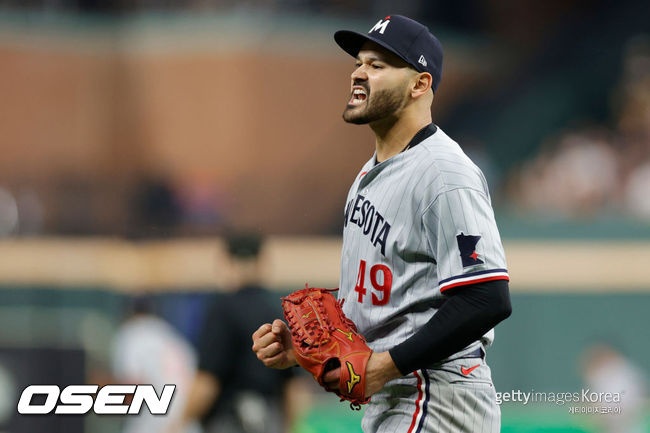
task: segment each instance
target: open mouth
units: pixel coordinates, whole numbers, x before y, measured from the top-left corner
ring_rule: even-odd
[[[350,102],[349,100],[348,105],[356,106],[362,104],[367,98],[367,94],[365,90],[360,88],[354,88],[351,97]]]

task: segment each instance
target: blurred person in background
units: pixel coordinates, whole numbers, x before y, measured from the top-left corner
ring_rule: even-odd
[[[262,265],[260,259],[262,239],[255,234],[234,234],[226,238],[233,280],[231,285],[234,290],[219,297],[207,313],[201,335],[199,351],[199,369],[195,377],[185,412],[185,420],[200,419],[207,433],[278,433],[288,431],[298,405],[295,398],[300,387],[300,379],[295,379],[293,370],[273,370],[265,368],[250,350],[250,336],[261,322],[272,320],[281,313],[279,297],[263,287],[261,280]]]
[[[518,199],[525,208],[537,214],[564,217],[583,217],[593,215],[603,210],[608,204],[612,205],[619,190],[618,157],[612,146],[611,133],[601,128],[594,127],[565,133],[549,143],[549,151],[544,152],[532,161],[524,165],[521,171],[519,181],[520,194]]]
[[[196,355],[190,343],[168,323],[153,313],[153,306],[150,298],[142,296],[134,299],[131,304],[125,321],[120,327],[113,340],[112,347],[112,367],[115,380],[125,384],[153,384],[159,396],[165,384],[173,384],[177,385],[167,416],[153,416],[144,408],[138,416],[125,417],[123,433],[138,433],[165,432],[177,425],[182,416],[190,385],[196,370]],[[182,433],[201,433],[199,425],[195,423],[186,425]]]
[[[546,140],[540,152],[532,159],[523,163],[511,182],[514,194],[513,199],[521,208],[531,213],[562,218],[593,218],[603,213],[631,217],[650,223],[650,37],[643,35],[628,40],[622,64],[622,75],[616,89],[611,107],[613,128],[597,124],[568,129]]]
[[[131,222],[129,226],[134,231],[128,234],[134,237],[166,237],[176,234],[182,218],[182,211],[177,194],[172,181],[164,176],[158,175],[150,175],[139,180],[134,189],[131,201]]]
[[[623,79],[618,92],[618,100],[619,106],[617,127],[621,134],[625,150],[623,160],[624,186],[622,194],[623,207],[634,217],[650,222],[650,36],[644,35],[631,40],[628,44],[624,61]]]
[[[644,416],[647,403],[647,373],[642,370],[624,355],[624,353],[604,341],[599,341],[586,348],[581,358],[581,369],[584,382],[591,392],[602,393],[620,393],[621,397],[620,402],[600,402],[593,403],[600,408],[609,406],[614,412],[597,416],[598,424],[598,431],[604,433],[642,433],[646,431],[645,427]],[[617,408],[621,412],[615,412]]]

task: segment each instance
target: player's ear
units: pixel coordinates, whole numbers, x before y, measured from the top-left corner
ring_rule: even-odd
[[[413,78],[411,90],[411,96],[414,98],[418,98],[428,93],[431,88],[433,81],[431,74],[427,72],[416,73],[416,74]]]

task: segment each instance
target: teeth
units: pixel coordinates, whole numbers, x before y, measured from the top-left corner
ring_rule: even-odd
[[[366,100],[367,96],[366,90],[358,88],[356,88],[352,90],[352,95],[351,100],[348,102],[353,105],[358,105],[362,104]]]

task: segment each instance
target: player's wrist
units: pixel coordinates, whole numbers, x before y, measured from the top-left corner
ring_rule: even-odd
[[[289,363],[288,367],[293,367],[298,366],[298,362],[297,362],[293,348],[292,348],[287,351],[287,359]]]
[[[370,396],[377,392],[383,387],[385,383],[391,380],[402,376],[402,374],[397,368],[390,354],[387,350],[386,352],[373,352],[368,362],[366,373],[366,396]]]

